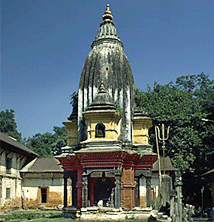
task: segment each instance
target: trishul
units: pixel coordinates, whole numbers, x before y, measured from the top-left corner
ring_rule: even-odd
[[[162,135],[160,132],[160,128],[157,126],[155,126],[155,130],[156,138],[157,149],[159,161],[159,171],[161,171],[160,163],[160,159],[159,148],[158,140],[163,141],[162,150],[163,148],[163,171],[165,175],[165,169],[164,165],[165,157],[165,141],[168,140],[169,136],[169,132],[170,126],[168,126],[166,136],[165,138],[165,127],[163,123],[162,124]],[[160,183],[161,181],[161,176],[160,178]],[[159,172],[160,174],[162,173],[160,172]]]

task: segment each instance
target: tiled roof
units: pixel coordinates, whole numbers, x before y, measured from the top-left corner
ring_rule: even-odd
[[[0,132],[0,142],[3,147],[3,143],[5,143],[9,145],[10,145],[10,147],[8,146],[7,148],[15,149],[12,151],[17,152],[21,151],[27,154],[33,155],[36,156],[34,157],[39,156],[39,155],[19,142],[17,141],[16,140],[16,139],[9,136]]]
[[[59,165],[60,163],[56,158],[52,157],[39,157],[37,158],[25,166],[21,171],[21,172],[26,173],[26,172],[33,173],[56,172],[63,172],[63,170],[61,166]]]
[[[162,157],[160,158],[161,162],[160,160],[161,164],[161,170],[162,172],[164,168],[165,171],[178,171],[179,169],[174,167],[171,162],[171,160],[168,156],[164,158]],[[153,165],[152,171],[154,172],[155,171],[159,171],[159,160],[157,160]]]

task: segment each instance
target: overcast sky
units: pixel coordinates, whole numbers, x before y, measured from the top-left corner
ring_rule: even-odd
[[[72,111],[69,102],[70,94],[78,90],[80,76],[83,65],[100,25],[107,3],[109,3],[120,38],[124,45],[124,50],[130,62],[135,81],[135,88],[146,89],[147,84],[152,86],[156,80],[159,84],[165,84],[171,81],[175,82],[176,78],[185,75],[204,73],[209,75],[210,79],[214,79],[214,0],[102,0],[1,0],[1,110],[14,109],[19,132],[21,132],[23,137],[30,137],[37,133],[52,132],[54,126],[62,126],[62,122],[66,120]]]

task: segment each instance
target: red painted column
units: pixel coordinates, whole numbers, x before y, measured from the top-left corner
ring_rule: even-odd
[[[90,205],[93,206],[94,204],[94,186],[96,179],[95,178],[91,178],[90,189]]]
[[[82,191],[83,183],[82,185],[83,179],[83,175],[82,177],[83,172],[83,168],[81,167],[80,166],[77,170],[77,181],[76,185],[77,191],[77,207],[79,210],[82,206]]]

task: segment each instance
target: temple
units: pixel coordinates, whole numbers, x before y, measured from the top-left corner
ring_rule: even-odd
[[[150,207],[158,185],[158,178],[152,178],[152,169],[153,163],[158,159],[156,155],[149,144],[149,130],[152,126],[152,121],[146,113],[140,110],[135,107],[135,90],[132,72],[127,57],[123,51],[123,44],[118,35],[109,6],[108,4],[97,34],[91,46],[92,50],[89,52],[82,70],[78,92],[78,96],[74,102],[73,111],[67,121],[63,122],[67,129],[68,133],[67,146],[62,148],[62,154],[57,157],[64,169],[64,207],[68,206],[67,195],[67,181],[72,179],[72,206],[79,208],[77,209],[100,205],[120,209],[132,209],[137,206],[146,207]]]

